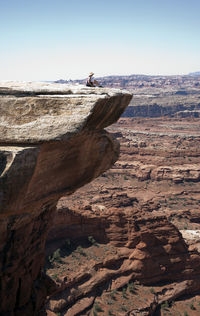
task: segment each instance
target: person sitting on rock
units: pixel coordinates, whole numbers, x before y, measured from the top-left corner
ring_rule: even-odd
[[[87,78],[86,86],[90,87],[94,87],[99,86],[98,80],[97,82],[94,78],[93,79],[94,74],[92,71],[89,75],[88,80]]]

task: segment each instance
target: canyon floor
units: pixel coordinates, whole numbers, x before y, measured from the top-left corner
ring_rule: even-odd
[[[178,119],[177,118],[122,118],[108,129],[120,141],[121,147],[120,158],[111,169],[91,183],[83,187],[72,195],[59,200],[57,215],[54,228],[49,232],[49,238],[46,248],[46,272],[55,281],[54,288],[54,295],[49,298],[45,309],[49,315],[63,315],[67,316],[80,315],[180,315],[200,315],[199,261],[200,241],[200,222],[199,218],[200,200],[200,119],[196,118]],[[166,250],[160,252],[160,247]],[[141,232],[139,239],[137,233]],[[156,238],[159,242],[152,241]],[[159,263],[159,269],[155,263]]]

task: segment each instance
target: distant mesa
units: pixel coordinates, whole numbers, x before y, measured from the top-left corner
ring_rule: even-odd
[[[196,71],[198,72],[194,72],[187,74],[190,76],[200,76],[200,71]]]
[[[97,79],[101,84],[104,87],[119,88],[128,89],[128,90],[132,89],[155,88],[171,88],[169,87],[178,88],[194,88],[199,86],[199,82],[200,72],[194,72],[184,75],[146,75],[142,74],[120,75],[113,75],[101,77],[97,77]],[[54,82],[63,84],[65,83],[72,84],[85,84],[86,78],[84,79],[69,80],[61,79]]]

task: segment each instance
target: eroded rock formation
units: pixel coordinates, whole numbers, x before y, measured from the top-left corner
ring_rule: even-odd
[[[55,281],[56,285],[52,290],[46,306],[49,316],[59,312],[63,316],[103,314],[108,315],[154,315],[156,308],[159,315],[176,315],[181,314],[196,315],[200,312],[199,304],[200,279],[199,270],[200,261],[199,248],[199,199],[200,195],[199,186],[199,159],[200,155],[199,146],[200,135],[198,119],[185,120],[167,119],[121,119],[109,129],[120,141],[121,146],[119,159],[113,167],[93,182],[82,188],[69,197],[61,199],[58,204],[58,208],[53,227],[50,231],[47,240],[46,253],[51,262],[47,265],[47,272]],[[91,235],[97,244],[91,244]],[[102,311],[97,312],[96,306],[99,306]],[[191,233],[196,236],[195,241],[191,237]],[[59,258],[54,255],[60,252]]]
[[[128,104],[131,98],[131,94],[123,91],[98,88],[86,88],[82,86],[73,86],[53,84],[12,83],[2,83],[0,87],[0,226],[0,302],[0,315],[4,316],[21,315],[36,315],[44,303],[47,292],[45,285],[45,275],[42,271],[44,263],[44,247],[47,234],[53,220],[57,201],[64,194],[70,194],[111,167],[118,157],[119,151],[119,144],[103,129],[118,119]]]
[[[99,205],[94,202],[84,206],[75,204],[75,210],[64,207],[68,204],[66,199],[60,200],[54,226],[49,234],[47,246],[47,255],[56,250],[57,245],[61,246],[62,258],[48,271],[52,278],[56,272],[57,283],[46,306],[47,310],[53,312],[59,312],[63,315],[68,316],[83,315],[93,315],[89,311],[101,297],[101,305],[105,312],[106,304],[103,298],[105,292],[112,297],[112,292],[120,289],[137,280],[142,284],[151,286],[161,282],[166,285],[160,290],[159,299],[154,306],[154,310],[166,300],[172,301],[183,294],[200,290],[199,280],[200,255],[195,251],[189,252],[186,244],[177,228],[169,222],[165,216],[157,215],[157,211],[149,206],[147,211],[136,198],[124,197],[124,203],[122,203],[123,197],[120,197],[121,207],[116,208],[106,207],[106,201]],[[67,253],[64,247],[66,241],[75,242],[79,246]],[[98,242],[96,249],[90,250],[91,246],[87,242],[88,236]],[[146,315],[151,315],[151,303],[155,303],[153,296],[146,306]],[[138,313],[145,306],[141,302],[137,309]],[[171,292],[166,284],[171,284]],[[112,315],[118,315],[117,310]],[[114,204],[113,199],[110,205]],[[179,286],[176,291],[177,283]]]

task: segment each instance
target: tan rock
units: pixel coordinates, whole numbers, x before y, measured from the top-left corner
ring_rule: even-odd
[[[14,309],[16,315],[36,315],[44,303],[48,292],[46,278],[42,271],[44,263],[44,249],[48,231],[53,221],[57,201],[61,196],[70,194],[78,188],[91,181],[113,165],[119,154],[119,144],[110,134],[102,129],[113,123],[119,118],[131,99],[131,94],[125,91],[53,84],[31,83],[18,83],[11,82],[0,84],[0,223],[0,269],[0,294],[1,300],[0,315],[13,315]],[[61,308],[65,303],[59,300],[57,308]],[[51,288],[57,287],[51,284]]]
[[[79,313],[84,311],[84,310],[92,305],[94,301],[94,297],[88,297],[84,298],[80,300],[72,307],[68,309],[67,313],[64,314],[64,316],[75,316],[79,314]]]
[[[101,129],[115,122],[121,115],[131,99],[132,95],[126,91],[97,88],[87,88],[83,86],[71,86],[64,84],[20,83],[0,83],[0,143],[34,143],[61,140],[66,140],[86,129]]]
[[[192,165],[186,164],[188,165],[180,166],[162,166],[151,171],[151,178],[157,180],[173,180],[174,182],[191,181],[199,181],[200,179],[200,164]]]
[[[135,259],[142,260],[146,258],[148,256],[146,252],[142,251],[139,249],[135,248],[129,257],[129,259]]]

